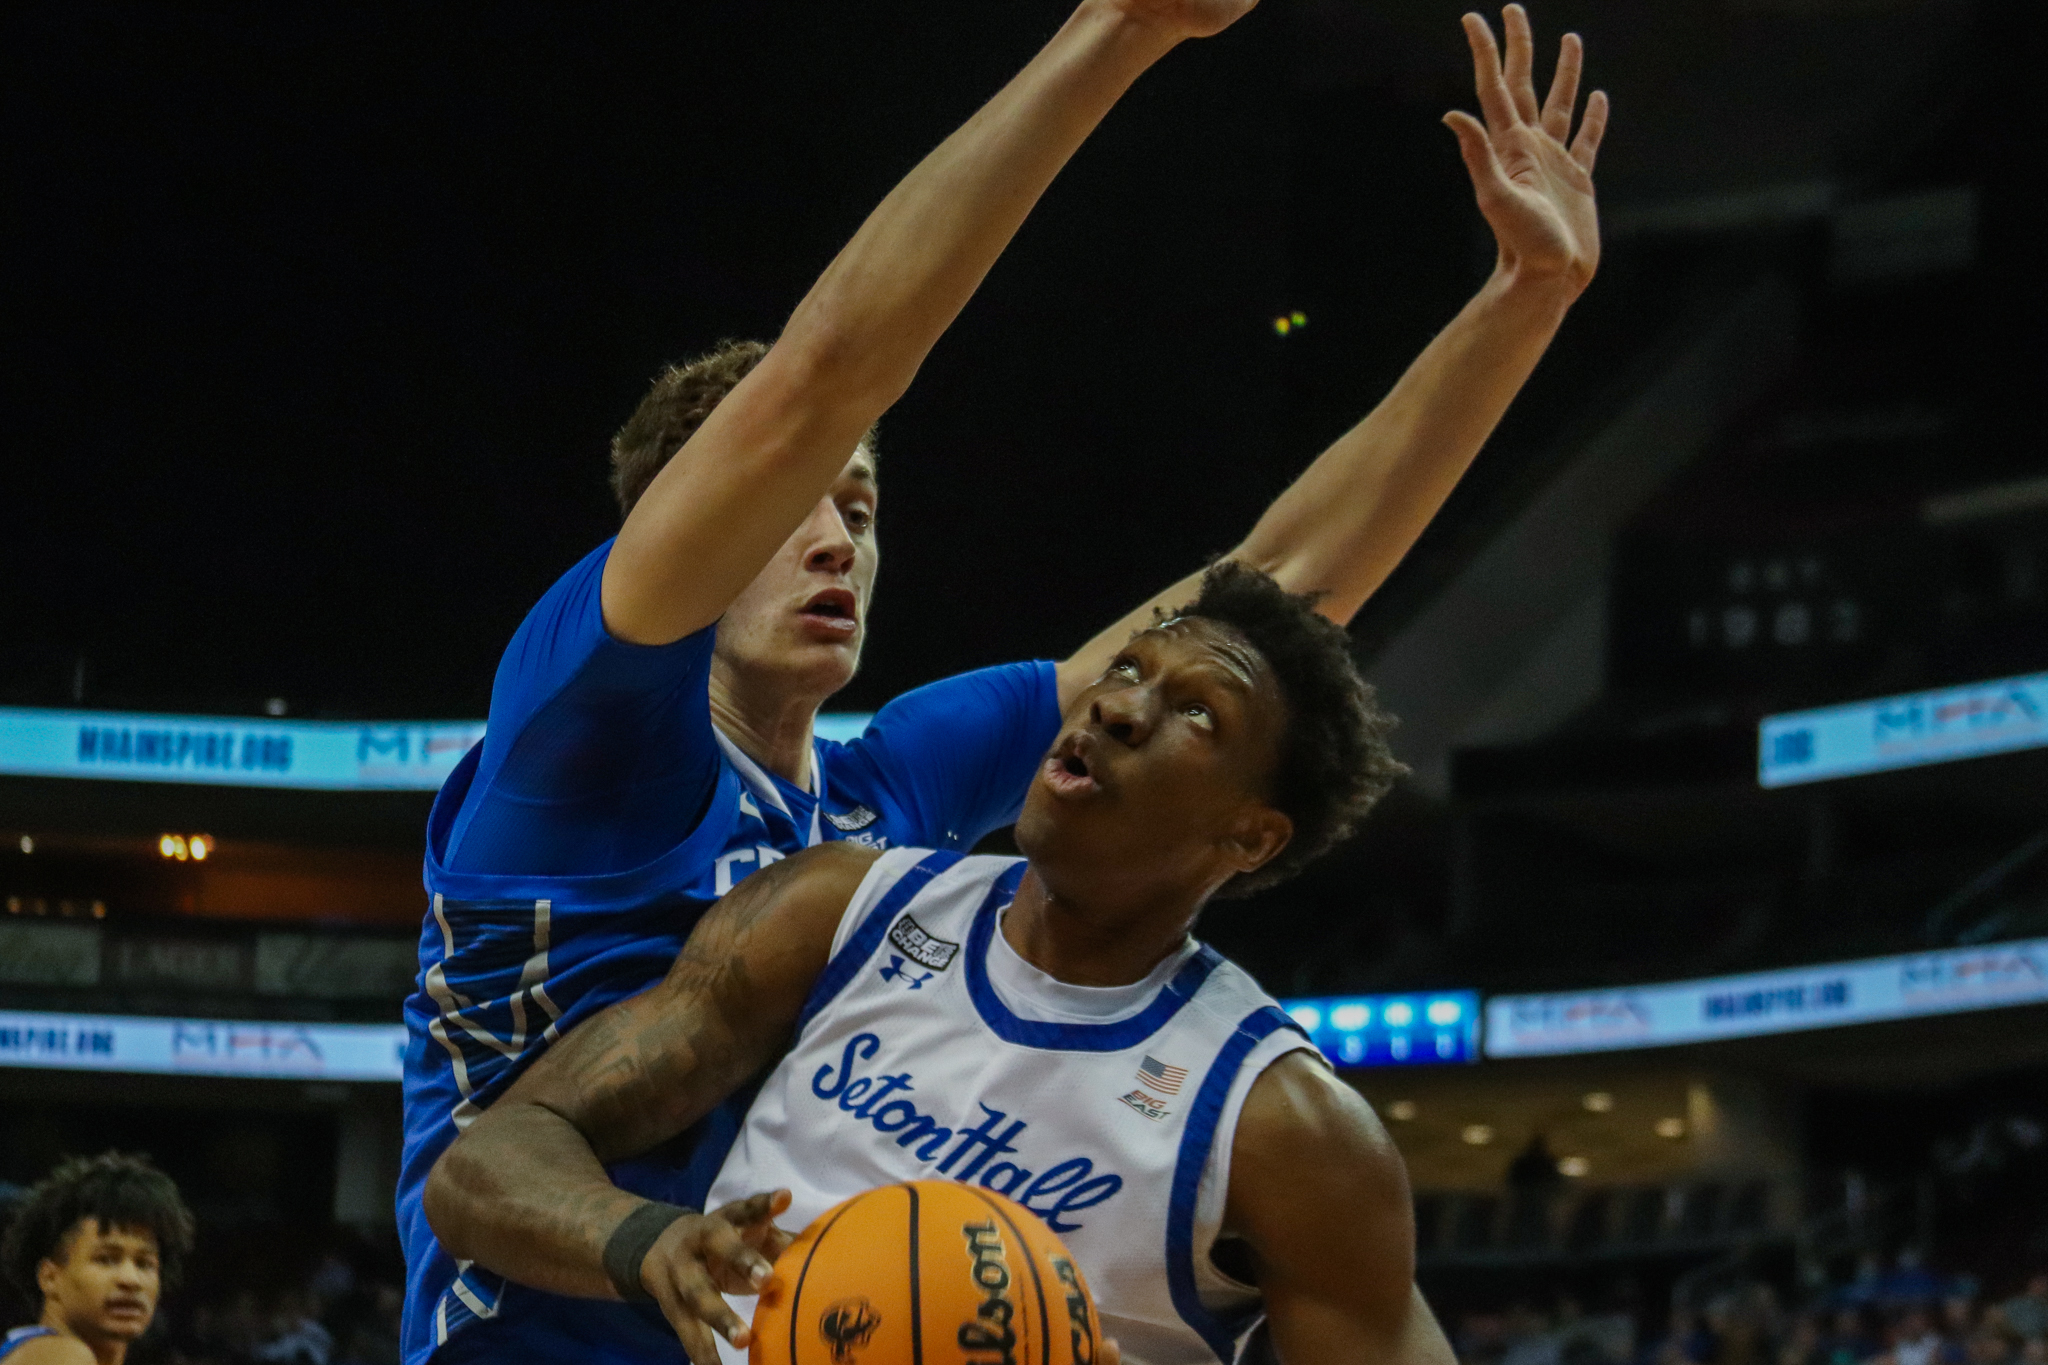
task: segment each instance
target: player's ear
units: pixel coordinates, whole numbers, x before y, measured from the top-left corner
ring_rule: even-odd
[[[1290,817],[1277,809],[1260,803],[1248,806],[1231,826],[1223,841],[1225,857],[1238,873],[1250,872],[1268,863],[1282,851],[1291,840],[1294,829]]]

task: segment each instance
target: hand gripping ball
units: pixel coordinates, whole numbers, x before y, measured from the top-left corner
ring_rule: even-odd
[[[775,1263],[775,1280],[758,1300],[753,1325],[750,1365],[1094,1365],[1101,1329],[1092,1297],[1070,1253],[1038,1217],[997,1193],[949,1181],[925,1180],[876,1188],[836,1205],[815,1220]]]

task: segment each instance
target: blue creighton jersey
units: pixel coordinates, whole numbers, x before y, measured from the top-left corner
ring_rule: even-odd
[[[659,981],[707,906],[754,870],[824,839],[962,849],[1011,820],[1060,722],[1052,664],[1019,664],[966,674],[907,693],[880,711],[868,732],[850,744],[817,741],[809,790],[765,771],[711,726],[707,691],[714,633],[710,628],[668,646],[631,646],[605,632],[597,598],[608,542],[567,573],[528,615],[507,650],[495,681],[487,738],[449,776],[429,820],[425,877],[431,907],[422,930],[418,987],[406,1004],[405,1147],[397,1207],[409,1272],[403,1347],[406,1365],[435,1360],[683,1361],[674,1333],[654,1309],[555,1296],[513,1285],[444,1253],[427,1224],[420,1195],[435,1158],[551,1041],[584,1018]],[[612,1167],[618,1185],[651,1198],[700,1206],[744,1106],[717,1113],[658,1153]]]

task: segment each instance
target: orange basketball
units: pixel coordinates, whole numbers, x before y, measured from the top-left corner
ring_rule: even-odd
[[[925,1180],[873,1189],[839,1204],[816,1219],[776,1262],[776,1282],[760,1297],[753,1322],[750,1365],[1092,1365],[1101,1331],[1093,1299],[1070,1253],[1037,1216],[999,1194],[949,1181]]]

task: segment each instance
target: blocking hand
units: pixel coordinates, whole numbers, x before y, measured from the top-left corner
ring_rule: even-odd
[[[671,1224],[649,1250],[640,1277],[696,1365],[720,1365],[714,1332],[743,1349],[750,1343],[750,1332],[721,1294],[756,1294],[769,1277],[773,1261],[795,1238],[775,1226],[772,1219],[789,1208],[791,1197],[787,1190],[759,1193],[704,1214],[688,1214]]]
[[[1473,12],[1461,20],[1473,55],[1478,96],[1485,123],[1456,110],[1444,118],[1458,139],[1481,211],[1495,235],[1502,266],[1528,278],[1559,278],[1577,294],[1591,279],[1599,263],[1600,241],[1592,172],[1610,111],[1605,93],[1597,90],[1588,98],[1576,138],[1571,137],[1583,58],[1583,45],[1576,34],[1565,35],[1549,94],[1539,110],[1532,78],[1534,43],[1528,18],[1521,4],[1509,4],[1504,11],[1507,45],[1504,65],[1487,21]]]

